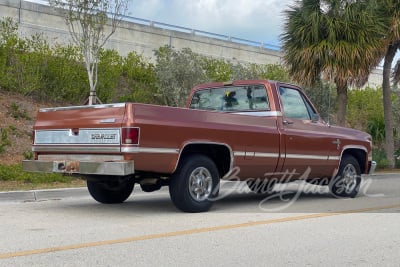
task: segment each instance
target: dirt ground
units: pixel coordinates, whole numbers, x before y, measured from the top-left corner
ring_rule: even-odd
[[[4,151],[0,153],[0,164],[8,165],[17,163],[24,159],[24,153],[29,153],[31,150],[31,141],[32,129],[37,112],[39,108],[45,107],[45,105],[37,103],[24,97],[23,96],[7,92],[0,91],[0,127],[1,131],[0,140],[0,147],[3,147]]]

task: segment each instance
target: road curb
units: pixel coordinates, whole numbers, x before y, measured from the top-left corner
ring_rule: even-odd
[[[38,201],[52,199],[58,199],[71,198],[84,197],[89,196],[89,194],[86,187],[81,187],[77,188],[73,188],[53,189],[40,190],[20,191],[0,192],[0,202],[23,202]]]

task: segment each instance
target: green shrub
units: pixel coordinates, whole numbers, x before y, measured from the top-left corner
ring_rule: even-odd
[[[0,129],[0,154],[4,152],[6,147],[11,145],[11,141],[8,138],[8,133],[7,129]]]
[[[118,102],[128,102],[151,103],[155,104],[160,103],[160,99],[157,96],[157,80],[154,65],[150,63],[146,62],[146,60],[135,52],[130,52],[124,60],[123,63],[123,71],[119,86],[120,90],[116,97]]]
[[[96,89],[96,93],[100,100],[104,103],[108,103],[112,102],[113,97],[116,93],[115,90],[117,89],[122,73],[123,64],[123,60],[116,50],[106,49],[108,50],[101,50],[99,55],[98,72],[98,83]]]
[[[34,154],[33,153],[33,152],[29,150],[30,151],[25,151],[23,154],[24,159],[29,160],[33,159]]]
[[[382,149],[373,149],[373,154],[372,156],[373,160],[377,162],[377,169],[384,169],[388,167],[389,162],[387,159],[385,151]]]
[[[69,176],[65,176],[60,174],[51,174],[37,173],[33,173],[23,172],[21,164],[9,165],[0,165],[0,181],[17,181],[36,184],[42,183],[63,182],[67,182],[71,180]]]

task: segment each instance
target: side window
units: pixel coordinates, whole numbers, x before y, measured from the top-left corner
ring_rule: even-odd
[[[307,105],[299,91],[295,89],[280,87],[279,90],[280,95],[285,117],[289,118],[310,120],[311,119],[309,111]]]
[[[266,89],[263,85],[251,85],[247,86],[236,86],[217,88],[205,89],[197,91],[193,96],[191,101],[190,108],[195,109],[222,111],[232,112],[239,111],[249,111],[270,110]]]

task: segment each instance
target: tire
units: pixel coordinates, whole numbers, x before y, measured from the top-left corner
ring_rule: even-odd
[[[349,155],[344,155],[342,159],[340,164],[338,173],[336,177],[330,182],[329,187],[331,193],[334,197],[339,198],[352,198],[356,197],[359,191],[361,183],[361,173],[359,164],[357,160],[353,156]]]
[[[142,191],[147,192],[153,192],[161,189],[162,186],[161,183],[157,183],[155,184],[146,184],[140,185],[140,186],[142,190]]]
[[[176,172],[172,175],[169,187],[169,191],[171,199],[175,206],[180,210],[186,212],[204,212],[209,210],[213,203],[210,199],[217,194],[219,187],[219,175],[218,170],[214,162],[206,156],[202,155],[189,155],[183,159],[180,163]]]
[[[131,194],[133,190],[134,186],[134,182],[129,180],[121,183],[102,182],[96,181],[87,180],[87,184],[88,190],[91,196],[97,201],[104,204],[115,204],[124,202]]]
[[[247,179],[246,182],[250,190],[258,194],[269,194],[273,193],[273,190],[275,183],[274,181],[265,180],[255,179]]]

